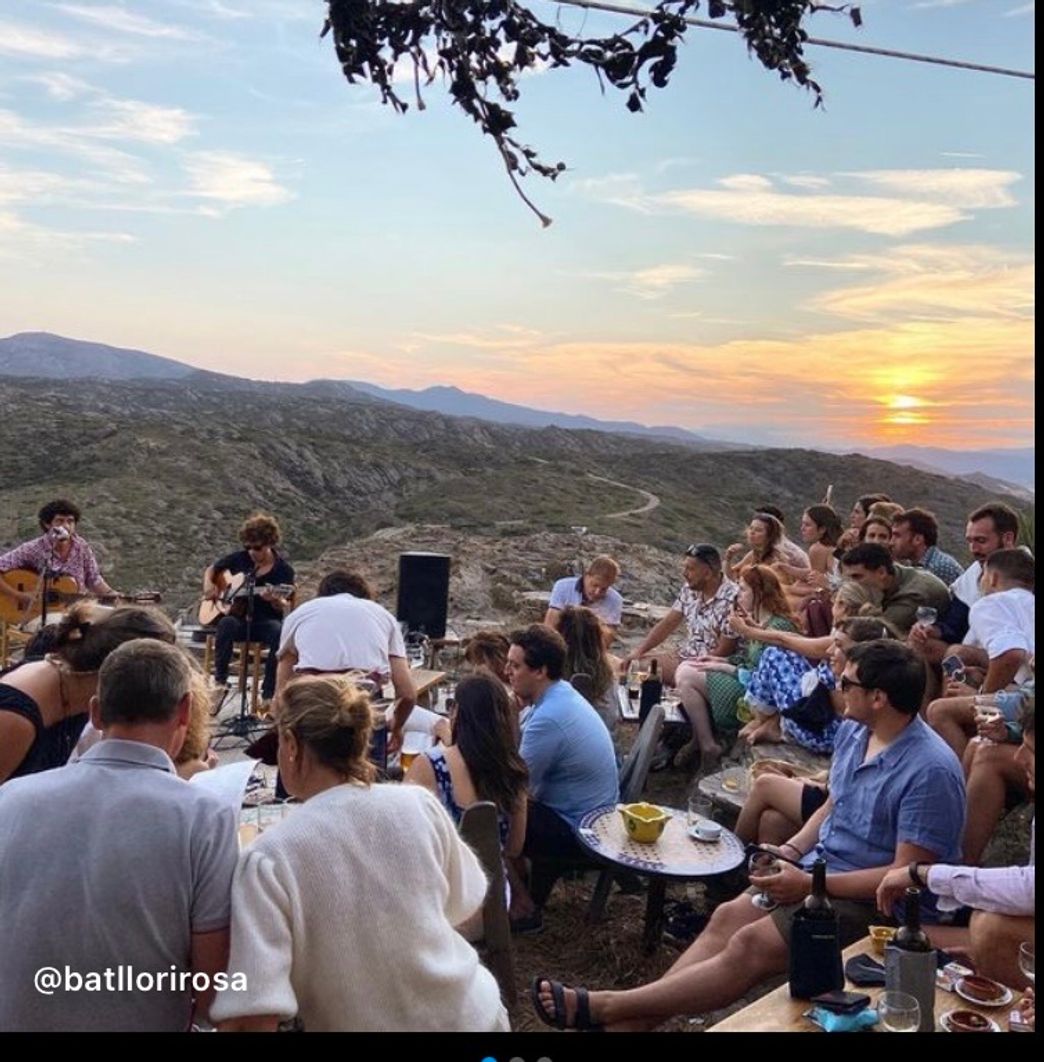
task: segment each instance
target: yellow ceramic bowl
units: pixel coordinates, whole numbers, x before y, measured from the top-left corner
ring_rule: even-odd
[[[637,803],[618,806],[630,839],[637,842],[651,844],[658,840],[671,816],[659,807],[644,803]]]

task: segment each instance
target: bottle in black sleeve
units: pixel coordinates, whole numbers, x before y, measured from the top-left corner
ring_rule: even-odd
[[[826,861],[818,858],[813,865],[811,893],[793,915],[791,931],[789,988],[792,998],[809,999],[817,994],[844,988],[844,975],[842,961],[839,917],[828,900],[826,889]]]
[[[651,660],[649,674],[641,683],[639,693],[639,726],[644,723],[645,719],[655,704],[660,703],[662,698],[663,684],[658,672],[658,662],[655,658]]]
[[[920,1006],[920,1032],[934,1031],[934,1009],[937,962],[936,952],[921,926],[920,913],[921,891],[914,887],[906,889],[904,904],[904,919],[895,936],[885,949],[885,968],[886,990],[904,992],[916,998]]]

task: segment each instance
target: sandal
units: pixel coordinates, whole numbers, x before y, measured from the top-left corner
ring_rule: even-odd
[[[560,982],[546,977],[536,976],[531,983],[531,999],[538,1018],[547,1025],[561,1030],[570,1029],[592,1031],[603,1031],[603,1026],[593,1022],[591,1016],[588,990],[582,986],[573,989],[576,995],[576,1010],[572,1024],[568,1023],[565,996],[565,986]],[[546,982],[550,987],[554,1009],[553,1014],[549,1013],[540,997],[540,986]]]

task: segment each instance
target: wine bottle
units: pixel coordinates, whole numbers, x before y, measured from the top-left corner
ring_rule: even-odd
[[[921,1020],[918,1031],[933,1031],[937,960],[935,949],[921,926],[920,911],[921,890],[913,887],[907,889],[905,894],[903,923],[885,949],[886,990],[903,992],[915,997],[920,1004]]]
[[[792,998],[808,999],[821,993],[845,988],[841,951],[840,925],[838,915],[829,901],[826,888],[826,861],[818,858],[813,865],[811,891],[801,907],[794,913],[791,926],[789,987]]]
[[[639,693],[639,728],[653,707],[662,700],[663,683],[658,673],[658,662],[655,658],[651,661],[648,675],[641,683]]]

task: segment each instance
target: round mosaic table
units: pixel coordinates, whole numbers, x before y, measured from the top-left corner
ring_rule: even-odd
[[[662,809],[671,815],[658,841],[651,844],[636,843],[628,834],[616,805],[605,805],[586,814],[577,826],[576,833],[581,844],[596,858],[618,868],[626,869],[649,878],[643,940],[646,951],[652,951],[660,940],[667,881],[686,881],[719,875],[737,869],[745,860],[745,847],[735,834],[723,827],[719,841],[705,843],[689,836],[686,811],[667,807]]]

